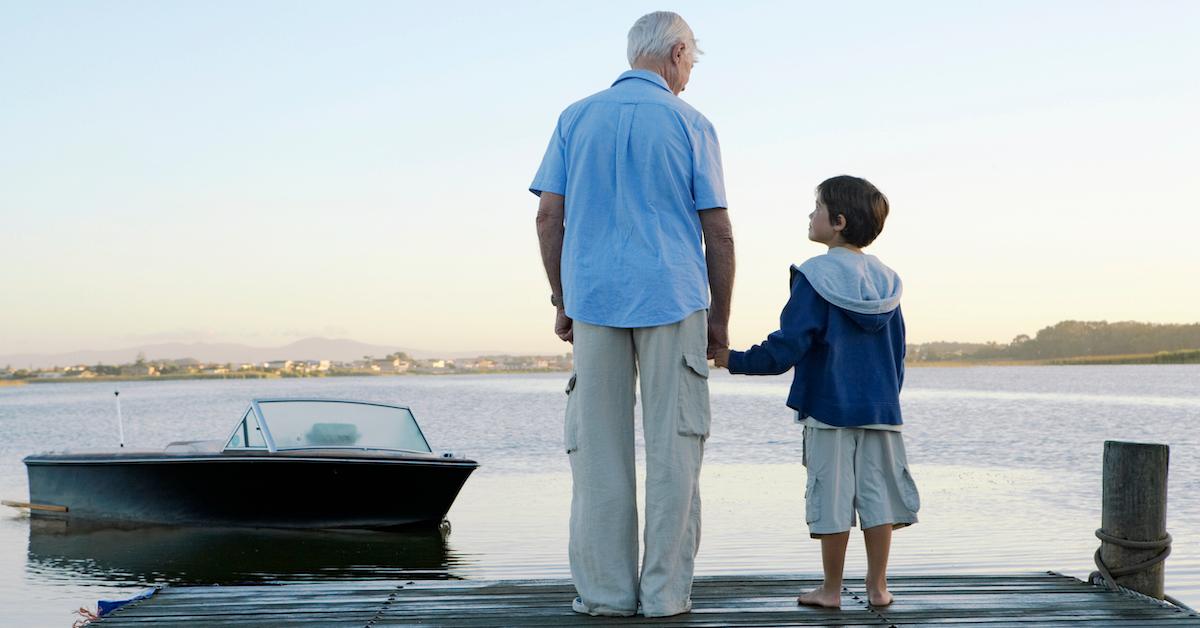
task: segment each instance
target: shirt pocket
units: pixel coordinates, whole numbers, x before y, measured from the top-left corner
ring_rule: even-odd
[[[578,450],[578,434],[579,430],[578,421],[578,403],[575,397],[574,391],[577,383],[577,374],[573,372],[566,386],[565,391],[568,397],[564,421],[564,445],[567,455]]]
[[[679,412],[677,430],[678,435],[705,438],[709,437],[711,418],[708,384],[709,369],[706,358],[703,354],[685,353],[682,356],[682,371],[680,375],[678,398]]]

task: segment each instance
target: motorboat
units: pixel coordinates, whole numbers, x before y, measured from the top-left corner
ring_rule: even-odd
[[[227,439],[172,442],[162,450],[65,451],[30,455],[23,459],[28,473],[30,501],[25,505],[33,515],[95,520],[287,528],[364,528],[439,527],[477,462],[449,453],[434,453],[409,407],[371,402],[330,399],[273,398],[252,400]]]

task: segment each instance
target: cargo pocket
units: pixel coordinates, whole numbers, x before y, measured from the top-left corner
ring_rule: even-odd
[[[564,445],[567,455],[578,449],[578,427],[577,408],[578,404],[573,393],[575,389],[577,381],[577,375],[573,372],[565,388],[565,392],[568,396],[564,421]]]
[[[920,497],[915,483],[907,467],[904,467],[902,472],[901,489],[903,502],[905,506],[910,512],[915,513],[919,511],[920,507]]]
[[[679,410],[677,433],[683,436],[697,436],[704,439],[709,435],[711,416],[707,381],[709,373],[707,361],[703,354],[684,353],[682,357],[683,371],[680,376],[678,404]]]
[[[814,473],[810,473],[808,479],[806,486],[805,497],[806,523],[812,524],[818,521],[821,515],[821,507],[819,487],[819,481]]]

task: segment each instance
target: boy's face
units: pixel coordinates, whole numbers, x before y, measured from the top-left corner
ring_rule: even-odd
[[[834,228],[830,221],[828,209],[818,196],[815,202],[815,208],[809,216],[810,222],[809,221],[808,237],[811,241],[828,245],[832,244],[838,235],[838,230]]]

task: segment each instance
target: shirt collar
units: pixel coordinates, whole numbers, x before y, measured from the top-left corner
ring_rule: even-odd
[[[654,84],[669,92],[670,88],[664,78],[655,72],[641,69],[632,69],[621,74],[613,84],[613,86],[627,79],[635,78],[644,80]]]

